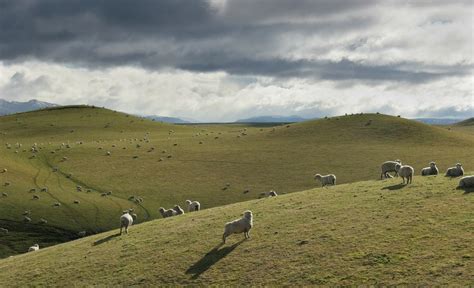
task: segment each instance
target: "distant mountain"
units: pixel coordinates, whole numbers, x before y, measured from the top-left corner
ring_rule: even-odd
[[[463,121],[456,123],[457,126],[474,126],[474,117],[467,119]]]
[[[192,121],[190,121],[175,117],[170,117],[162,116],[152,115],[150,116],[144,116],[144,118],[152,120],[157,122],[161,122],[177,124],[192,123]]]
[[[309,120],[298,116],[286,116],[275,115],[271,116],[260,116],[243,119],[238,120],[235,122],[240,123],[281,123],[300,122],[304,121]]]
[[[23,112],[33,111],[36,110],[43,109],[51,107],[56,107],[60,105],[44,102],[36,100],[32,100],[25,102],[9,101],[2,99],[0,99],[0,115],[5,115]]]
[[[412,120],[415,120],[426,124],[435,125],[448,125],[456,123],[461,121],[465,119],[455,118],[416,118]]]

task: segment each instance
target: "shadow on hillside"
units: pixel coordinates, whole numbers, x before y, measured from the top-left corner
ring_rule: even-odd
[[[118,233],[116,234],[110,235],[102,239],[100,239],[98,240],[93,243],[93,246],[96,246],[102,244],[111,240],[115,238],[120,236],[122,234]]]
[[[186,274],[193,274],[192,279],[197,279],[203,273],[219,261],[224,258],[247,239],[244,239],[230,246],[224,247],[220,249],[218,248],[222,247],[223,243],[219,244],[210,251],[202,258],[186,270]]]
[[[382,190],[397,190],[402,188],[406,186],[406,184],[398,184],[394,185],[388,186],[382,188]]]

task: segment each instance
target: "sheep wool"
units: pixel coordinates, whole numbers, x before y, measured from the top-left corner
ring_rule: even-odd
[[[458,188],[473,188],[474,186],[474,175],[469,175],[471,176],[466,176],[461,178],[459,182]]]
[[[434,175],[438,175],[439,171],[437,167],[435,162],[429,162],[430,166],[428,167],[423,168],[421,171],[421,175],[424,176]]]
[[[34,246],[29,247],[28,252],[32,252],[40,250],[39,249],[39,245],[37,244],[32,245]]]
[[[128,228],[133,224],[133,220],[132,216],[127,212],[129,211],[124,211],[124,213],[120,218],[120,234],[122,234],[123,227],[124,229],[125,227],[125,233],[128,234]]]
[[[464,170],[462,166],[462,164],[458,163],[454,166],[456,167],[451,167],[447,169],[445,176],[452,177],[456,177],[464,175]]]
[[[402,184],[406,183],[405,182],[405,177],[407,182],[406,184],[412,183],[412,178],[414,174],[414,168],[408,165],[402,165],[398,164],[397,163],[396,168],[398,175],[402,177]]]
[[[387,178],[391,178],[388,173],[391,172],[395,172],[395,176],[397,176],[396,165],[399,164],[401,165],[401,161],[398,159],[394,161],[387,161],[381,164],[381,179]]]
[[[249,232],[250,230],[253,226],[253,215],[251,211],[248,210],[243,213],[243,217],[234,221],[226,223],[225,226],[224,232],[222,238],[224,243],[226,242],[226,238],[230,235],[233,234],[244,233],[244,235],[246,239],[250,238]]]
[[[188,208],[188,212],[198,211],[200,210],[200,206],[201,206],[200,202],[196,201],[187,200],[185,201]]]
[[[326,186],[327,185],[336,185],[336,176],[333,174],[324,175],[324,176],[320,174],[315,174],[314,177],[315,180],[319,180],[321,183],[322,187]]]

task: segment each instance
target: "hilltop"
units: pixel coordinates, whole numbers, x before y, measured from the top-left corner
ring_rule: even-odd
[[[439,176],[417,177],[410,186],[399,185],[400,179],[360,182],[288,194],[275,197],[238,203],[132,226],[128,235],[117,235],[118,230],[108,232],[26,254],[0,260],[0,286],[68,286],[72,284],[79,286],[104,285],[110,286],[205,285],[374,285],[471,286],[474,274],[473,236],[474,200],[471,194],[455,189],[458,180]],[[220,244],[224,223],[238,217],[247,208],[254,212],[254,224],[250,240],[242,241],[244,235],[232,235],[224,246]]]
[[[123,209],[134,208],[141,222],[162,217],[158,213],[159,206],[169,208],[176,204],[184,205],[186,199],[199,200],[205,209],[258,198],[260,193],[274,188],[280,194],[310,189],[320,185],[313,180],[314,173],[336,173],[339,184],[380,178],[379,164],[390,159],[399,159],[414,166],[417,172],[429,162],[435,160],[442,171],[457,162],[462,162],[466,169],[474,168],[473,148],[474,136],[467,133],[449,130],[391,116],[372,114],[342,116],[273,127],[243,124],[197,125],[175,125],[160,123],[105,109],[83,106],[53,108],[8,116],[0,117],[0,136],[2,165],[8,172],[0,174],[0,183],[10,183],[0,187],[0,193],[7,193],[9,197],[0,197],[0,227],[7,226],[11,232],[8,237],[0,235],[0,257],[24,252],[34,242],[50,245],[76,238],[78,231],[86,231],[88,235],[102,232],[118,227],[117,218]],[[22,213],[30,209],[34,234],[26,235]],[[49,222],[45,225],[39,225],[41,217]],[[30,152],[35,142],[38,153]],[[40,200],[32,200],[34,195],[38,195]],[[58,201],[61,207],[53,206]],[[134,200],[143,199],[139,204]]]

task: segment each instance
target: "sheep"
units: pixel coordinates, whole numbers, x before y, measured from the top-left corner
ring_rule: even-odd
[[[447,169],[445,176],[450,177],[456,177],[464,175],[464,170],[461,163],[458,163],[454,166],[456,167],[451,167]]]
[[[78,200],[74,200],[73,203],[76,204],[80,204],[80,201]]]
[[[2,192],[2,197],[8,197],[8,193],[4,192]]]
[[[426,167],[421,170],[421,175],[424,176],[434,175],[438,175],[439,171],[437,167],[435,162],[431,162],[429,163],[430,167]]]
[[[41,198],[37,195],[33,195],[33,200],[38,200]]]
[[[158,209],[160,210],[159,211],[163,218],[171,217],[176,215],[176,211],[172,209],[166,209],[162,207]]]
[[[278,196],[277,192],[273,190],[268,191],[270,192],[264,192],[260,193],[260,197],[273,197]]]
[[[225,226],[224,232],[222,237],[223,241],[223,243],[226,243],[226,239],[230,234],[244,233],[244,235],[246,239],[250,238],[249,232],[253,225],[253,219],[252,212],[248,210],[243,213],[243,217],[239,219],[226,223]]]
[[[39,249],[39,245],[37,244],[32,245],[34,246],[29,247],[28,252],[32,252],[40,250]]]
[[[336,177],[334,174],[330,174],[326,175],[323,176],[319,174],[315,174],[314,177],[315,180],[319,180],[321,183],[322,187],[326,186],[327,185],[336,185]]]
[[[31,218],[27,217],[29,216],[24,216],[24,222],[28,222],[27,223],[32,221]]]
[[[9,232],[9,230],[5,228],[1,228],[0,226],[0,233],[4,234],[8,234]]]
[[[382,164],[381,167],[382,172],[381,173],[381,179],[385,178],[389,178],[388,175],[389,175],[388,172],[395,172],[395,176],[398,176],[396,169],[395,171],[395,167],[398,163],[399,164],[401,165],[401,161],[397,159],[398,160],[392,161],[387,161]]]
[[[39,224],[46,224],[49,222],[45,219],[42,218],[39,220]]]
[[[80,231],[76,234],[80,237],[85,237],[86,235],[86,231]]]
[[[187,201],[185,201],[188,208],[188,212],[199,211],[200,209],[200,203],[197,201],[185,200]]]
[[[57,202],[52,205],[55,207],[60,207],[61,205],[61,203]]]
[[[184,214],[184,210],[178,205],[174,205],[176,206],[172,209],[176,212],[176,215],[180,215]]]
[[[2,173],[6,173],[8,171],[7,168],[4,168],[2,171]]]
[[[406,165],[397,164],[396,167],[395,167],[398,174],[398,175],[402,177],[402,184],[406,183],[405,182],[405,178],[407,178],[407,182],[406,184],[412,183],[412,178],[414,174],[414,170],[412,166]]]
[[[132,225],[133,224],[133,220],[132,216],[127,212],[129,211],[124,211],[120,218],[120,234],[122,234],[122,231],[124,227],[125,229],[125,233],[128,234],[128,227]]]
[[[461,189],[464,188],[469,188],[474,187],[474,175],[470,175],[472,176],[466,176],[461,178],[459,182],[459,184],[457,188]]]

